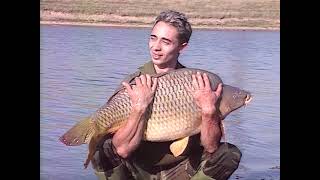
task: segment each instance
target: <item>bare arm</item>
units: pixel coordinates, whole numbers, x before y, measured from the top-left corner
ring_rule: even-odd
[[[197,104],[201,109],[202,114],[201,131],[200,130],[201,135],[200,137],[201,143],[204,147],[205,151],[211,153],[215,151],[219,146],[222,134],[220,126],[221,120],[217,114],[215,104],[221,93],[222,87],[220,83],[216,91],[212,91],[211,88],[209,79],[207,75],[203,73],[203,77],[199,72],[197,75],[193,75],[192,80],[193,78],[192,84],[194,88],[192,92],[194,98]]]
[[[128,83],[123,83],[123,84],[127,90],[130,97],[131,101],[132,108],[128,119],[125,125],[117,131],[113,137],[112,142],[118,154],[123,158],[127,158],[139,145],[141,141],[144,130],[145,120],[145,113],[149,104],[152,102],[155,92],[157,84],[157,80],[156,77],[152,83],[150,75],[142,75],[135,79],[136,83],[136,86],[133,90]]]
[[[207,152],[212,153],[219,147],[220,142],[222,134],[220,126],[220,119],[218,116],[214,115],[207,114],[203,113],[202,116],[201,133],[201,137],[200,135],[201,142]]]

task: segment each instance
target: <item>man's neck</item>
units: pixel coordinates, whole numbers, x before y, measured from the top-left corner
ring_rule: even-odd
[[[177,61],[172,62],[174,63],[168,64],[167,65],[162,67],[157,65],[154,65],[154,70],[155,68],[156,73],[162,73],[170,71],[176,69],[177,63]]]

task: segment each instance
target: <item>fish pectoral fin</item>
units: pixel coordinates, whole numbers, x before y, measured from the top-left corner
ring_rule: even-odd
[[[96,151],[97,144],[99,143],[104,136],[106,134],[94,134],[90,140],[88,147],[88,152],[87,159],[85,161],[84,166],[85,170],[87,168],[89,164],[92,160]]]
[[[182,154],[186,148],[188,144],[189,139],[189,135],[188,137],[186,137],[182,139],[180,139],[174,142],[170,145],[170,149],[173,155],[176,157]]]
[[[114,133],[125,125],[125,121],[118,121],[120,122],[115,122],[107,131],[107,133],[109,133],[113,134]]]

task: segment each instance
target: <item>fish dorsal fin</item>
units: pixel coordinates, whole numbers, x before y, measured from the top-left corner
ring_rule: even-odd
[[[170,149],[173,155],[176,157],[182,154],[186,148],[188,144],[189,140],[189,136],[182,139],[178,139],[180,140],[175,141],[170,145]]]

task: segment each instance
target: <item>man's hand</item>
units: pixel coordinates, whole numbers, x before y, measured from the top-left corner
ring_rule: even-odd
[[[136,84],[137,85],[132,88],[128,83],[124,82],[122,84],[124,85],[128,92],[130,99],[131,99],[132,107],[138,110],[140,110],[144,111],[152,101],[154,96],[157,84],[157,78],[154,78],[154,79],[153,83],[152,80],[149,74],[145,74],[147,75],[141,75],[140,77],[136,77],[135,80]]]
[[[203,77],[198,71],[197,75],[192,75],[192,82],[193,90],[190,86],[186,85],[187,90],[192,94],[196,103],[201,109],[201,116],[202,118],[200,136],[201,143],[204,147],[204,150],[212,154],[219,146],[222,135],[220,125],[220,121],[221,121],[219,117],[216,113],[216,107],[215,105],[221,93],[222,88],[222,84],[219,84],[216,91],[212,91],[209,80],[208,76],[204,72]]]
[[[127,90],[131,100],[132,106],[131,112],[125,125],[120,128],[114,135],[112,141],[118,155],[123,158],[127,158],[139,145],[141,141],[144,131],[145,119],[144,115],[148,106],[153,100],[157,84],[157,79],[155,78],[153,82],[149,74],[145,75],[141,75],[140,77],[135,78],[136,84],[133,88],[127,83],[122,83]]]
[[[196,103],[201,109],[202,110],[202,114],[205,114],[209,116],[213,116],[215,114],[216,110],[215,104],[219,97],[221,93],[222,88],[222,84],[220,83],[216,91],[212,91],[209,79],[206,73],[203,74],[203,78],[202,75],[198,72],[197,71],[197,75],[192,75],[192,85],[194,89],[194,90],[189,86],[185,86],[192,95],[193,96]]]

